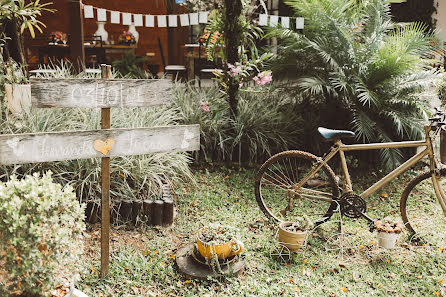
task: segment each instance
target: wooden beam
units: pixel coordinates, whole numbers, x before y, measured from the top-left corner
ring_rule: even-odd
[[[72,61],[76,71],[79,73],[82,72],[85,65],[84,37],[83,21],[83,17],[81,4],[81,0],[67,0],[69,5],[70,25],[70,49]]]
[[[101,160],[101,195],[102,193],[101,202],[101,272],[101,276],[102,278],[106,277],[109,273],[110,254],[109,250],[110,240],[110,157],[103,157]],[[101,108],[101,129],[111,129],[111,119],[110,108]],[[103,79],[110,79],[111,75],[111,66],[103,64],[101,66],[101,75]],[[99,147],[94,143],[95,150]],[[96,144],[101,142],[96,141]],[[107,143],[106,139],[105,143]]]
[[[81,79],[31,79],[32,106],[40,108],[61,107],[101,108],[120,107],[135,107],[152,106],[169,105],[172,93],[172,81],[165,79],[141,80],[121,80]]]
[[[199,150],[199,125],[185,125],[183,126],[169,126],[127,129],[128,128],[81,131],[37,133],[33,134],[0,135],[0,165],[46,162],[101,157],[108,157],[125,156],[169,152],[191,151]]]

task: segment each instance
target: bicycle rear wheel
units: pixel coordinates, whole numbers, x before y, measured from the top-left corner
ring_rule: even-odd
[[[420,240],[434,246],[445,246],[446,242],[446,218],[434,190],[431,172],[426,172],[411,180],[404,190],[401,196],[400,205],[401,216],[405,225],[411,234],[413,240]],[[436,178],[444,191],[446,191],[446,169],[442,169]]]
[[[301,151],[286,151],[273,156],[262,165],[258,173],[255,184],[255,191],[257,203],[263,212],[267,217],[276,221],[294,221],[295,218],[307,215],[317,225],[321,224],[329,219],[338,206],[337,202],[339,191],[335,175],[329,166],[325,165],[317,172],[300,188],[295,187],[302,178],[303,178],[316,166],[320,159],[309,153]]]

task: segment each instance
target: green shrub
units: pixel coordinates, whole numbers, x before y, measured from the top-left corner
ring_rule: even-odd
[[[228,136],[229,120],[227,105],[222,94],[216,85],[209,88],[195,88],[191,83],[184,86],[180,84],[175,84],[173,91],[173,107],[179,115],[179,122],[183,124],[200,124],[200,141],[201,149],[200,153],[208,160],[222,160],[227,156],[228,152],[226,151],[227,147],[226,143],[230,140]],[[205,112],[200,104],[209,103],[210,112]]]
[[[201,133],[200,137],[201,145],[201,154],[208,160],[223,160],[249,162],[258,162],[279,151],[298,145],[299,133],[301,133],[300,127],[302,123],[301,119],[294,111],[292,107],[293,104],[286,95],[274,92],[240,92],[238,102],[238,113],[235,118],[231,119],[228,105],[217,85],[210,88],[197,88],[189,84],[185,86],[178,84],[174,88],[174,107],[179,112],[180,122],[184,124],[200,124]],[[206,113],[204,105],[207,101],[210,111]]]
[[[86,225],[83,223],[84,209],[77,200],[72,187],[68,186],[62,189],[61,185],[54,183],[50,171],[41,177],[37,172],[19,181],[14,175],[7,183],[0,183],[0,261],[6,263],[1,269],[6,270],[6,278],[1,285],[4,292],[27,296],[51,296],[51,291],[56,285],[69,283],[80,268],[79,258],[83,253],[83,233]]]
[[[241,92],[238,104],[238,113],[233,121],[231,121],[231,140],[228,144],[231,155],[235,155],[237,160],[246,160],[253,161],[257,163],[262,161],[269,157],[273,154],[281,151],[299,146],[300,144],[299,140],[302,133],[302,120],[301,116],[293,111],[293,105],[286,94],[277,92],[263,92],[259,93]]]
[[[136,56],[133,50],[128,50],[124,55],[122,59],[120,60],[113,61],[112,65],[117,72],[122,76],[130,78],[149,78],[150,74],[149,74],[142,68],[142,64],[148,59],[145,57],[140,57]]]

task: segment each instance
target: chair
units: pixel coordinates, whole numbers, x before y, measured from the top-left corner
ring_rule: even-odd
[[[178,78],[183,79],[186,77],[187,77],[187,70],[185,66],[181,65],[168,65],[164,67],[166,74],[166,75],[171,76],[173,81],[177,80]]]
[[[163,66],[166,74],[170,76],[172,76],[171,77],[173,81],[178,79],[179,78],[185,80],[186,80],[187,76],[187,70],[185,66],[183,65],[168,65],[166,66],[165,60],[162,47],[160,38],[158,36],[158,43],[160,51]]]
[[[103,48],[103,45],[102,36],[94,35],[90,35],[92,36],[84,36],[84,47],[86,59],[86,63],[87,67],[95,68],[99,65],[105,63],[105,48]]]
[[[211,79],[215,77],[215,73],[218,72],[222,72],[222,71],[218,66],[218,64],[221,64],[221,61],[209,61],[205,55],[205,57],[201,57],[201,50],[199,50],[198,54],[198,58],[194,60],[195,67],[195,71],[194,75],[198,75],[198,84],[200,88],[201,86],[201,80],[204,79]],[[199,42],[200,48],[204,45],[204,43],[200,38]]]

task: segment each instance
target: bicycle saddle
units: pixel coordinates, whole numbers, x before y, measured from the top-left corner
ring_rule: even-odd
[[[318,131],[322,136],[325,140],[330,141],[337,140],[343,138],[350,138],[355,137],[355,133],[351,131],[343,130],[334,130],[321,127],[320,128],[319,126]]]

